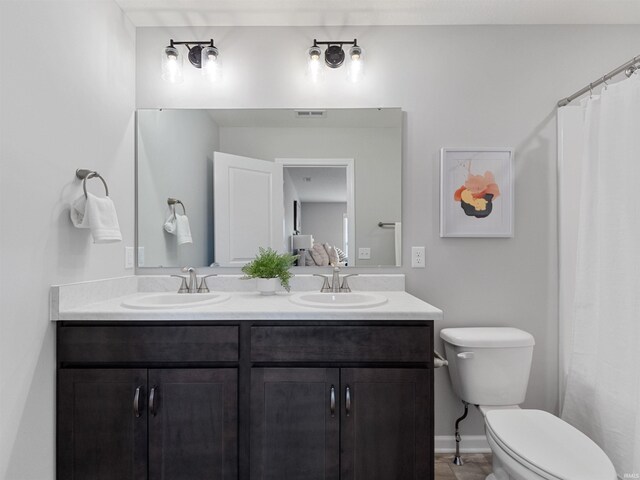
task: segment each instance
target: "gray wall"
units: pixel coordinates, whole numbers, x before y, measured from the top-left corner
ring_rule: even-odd
[[[406,112],[403,146],[403,266],[409,292],[445,310],[445,320],[436,327],[510,325],[529,330],[536,339],[533,369],[525,406],[557,411],[557,220],[555,104],[560,99],[635,55],[640,41],[640,26],[557,26],[370,27],[138,28],[137,33],[137,107],[296,108],[400,106]],[[439,237],[439,149],[445,147],[486,147],[509,146],[515,148],[515,239],[444,239]],[[216,89],[191,88],[200,83],[198,72],[185,66],[186,84],[177,88],[159,80],[157,51],[169,38],[214,37],[224,60],[224,81]],[[310,85],[305,76],[305,48],[318,38],[357,38],[366,50],[366,75],[360,85],[346,83],[343,70],[328,72],[324,85]],[[436,434],[450,434],[461,406],[452,393],[445,369],[436,372]],[[408,268],[411,245],[426,245],[426,270]],[[472,412],[462,433],[482,435],[482,423],[477,412]],[[267,40],[277,55],[266,55],[254,46]]]
[[[0,239],[0,478],[8,480],[52,480],[55,476],[55,325],[49,321],[49,285],[133,274],[133,270],[124,270],[125,247],[134,245],[134,184],[135,30],[113,1],[21,1],[0,1],[0,44],[4,45],[0,73],[0,196],[3,223]],[[70,222],[68,204],[82,193],[82,188],[74,173],[77,168],[95,169],[105,177],[116,208],[123,237],[123,243],[94,245],[88,231],[75,229]],[[103,195],[101,182],[94,180],[88,183],[89,191]]]
[[[344,251],[343,232],[343,216],[347,211],[347,203],[315,202],[303,202],[302,207],[302,219],[301,226],[302,234],[307,235],[313,235],[315,242],[322,243],[328,243],[333,246],[337,246]]]
[[[151,110],[138,111],[137,148],[138,187],[138,245],[144,248],[145,265],[161,266],[210,265],[213,261],[212,161],[213,153],[219,147],[219,128],[206,111],[164,110]],[[178,198],[184,203],[189,220],[193,243],[178,246],[176,237],[164,231],[163,226],[170,213],[167,203],[167,197]],[[182,207],[177,205],[177,212],[182,214]]]

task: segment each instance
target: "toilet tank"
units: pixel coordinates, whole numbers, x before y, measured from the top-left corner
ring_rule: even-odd
[[[444,341],[449,373],[455,393],[463,400],[471,404],[478,405],[498,406],[517,405],[524,401],[529,378],[533,349],[535,342],[533,336],[527,332],[515,328],[505,327],[479,327],[475,328],[448,328],[441,330],[440,335]]]

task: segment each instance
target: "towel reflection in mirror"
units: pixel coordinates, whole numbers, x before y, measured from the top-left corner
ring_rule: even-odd
[[[180,214],[175,211],[175,203],[183,204],[178,201],[170,204],[171,212],[164,224],[164,229],[167,233],[177,236],[177,246],[193,243],[191,233],[188,216],[186,216],[186,209],[183,208],[185,214]]]

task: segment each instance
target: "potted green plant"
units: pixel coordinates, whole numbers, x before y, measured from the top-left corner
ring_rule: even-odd
[[[258,255],[250,262],[242,267],[242,271],[245,275],[244,279],[257,278],[257,289],[264,295],[271,295],[275,294],[278,279],[286,291],[290,291],[289,279],[293,276],[289,270],[298,257],[289,253],[280,254],[271,248],[264,248],[260,247]]]

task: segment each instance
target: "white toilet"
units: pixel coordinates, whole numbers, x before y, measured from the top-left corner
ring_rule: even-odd
[[[485,433],[493,454],[493,472],[486,480],[617,480],[617,474],[607,455],[592,440],[575,428],[552,414],[539,410],[521,409],[517,406],[524,401],[528,382],[534,344],[534,337],[527,332],[514,328],[499,327],[495,328],[448,328],[441,331],[440,336],[444,341],[450,376],[456,394],[466,403],[476,405],[485,417]]]

